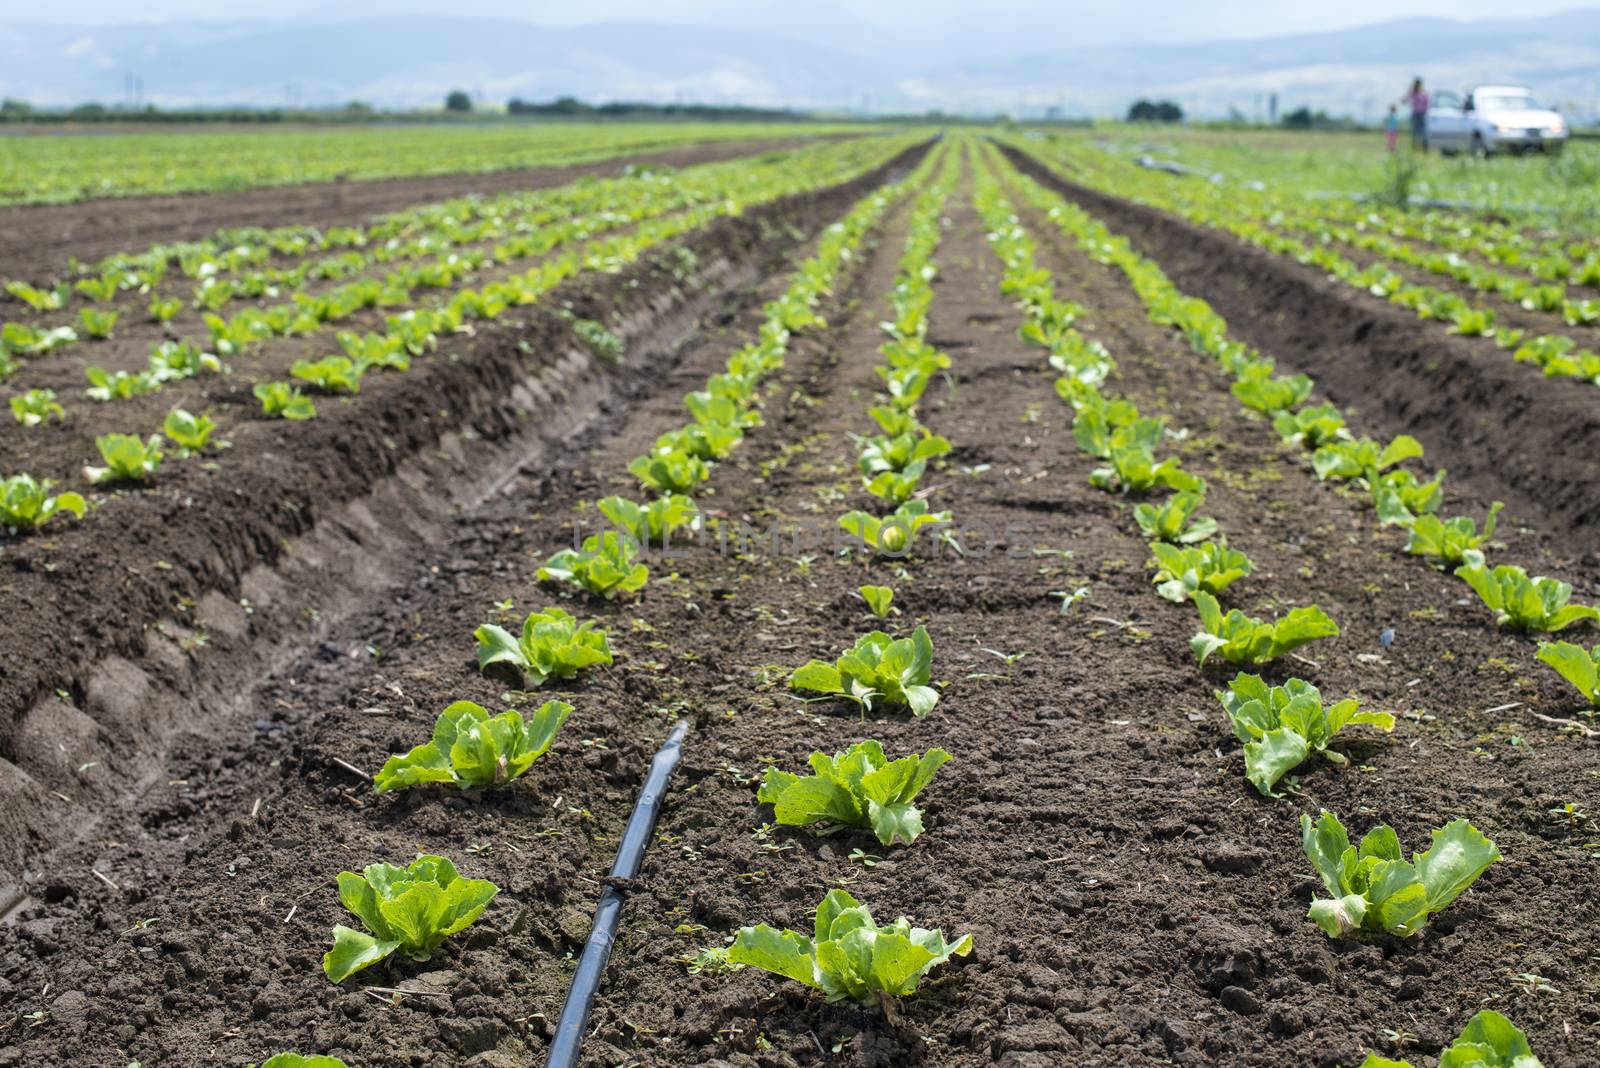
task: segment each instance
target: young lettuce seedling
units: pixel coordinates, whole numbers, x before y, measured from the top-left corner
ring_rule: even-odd
[[[158,435],[152,435],[145,441],[133,435],[107,434],[96,439],[97,448],[106,465],[105,467],[84,466],[83,471],[86,480],[93,484],[125,480],[142,480],[157,471],[163,458]]]
[[[313,401],[290,383],[278,381],[258,384],[253,388],[253,394],[261,402],[264,414],[270,417],[298,421],[316,418],[316,409]]]
[[[1146,538],[1180,545],[1205,541],[1217,532],[1218,524],[1213,517],[1201,517],[1191,518],[1204,501],[1203,493],[1178,492],[1160,506],[1140,504],[1134,510],[1135,520]]]
[[[918,532],[923,526],[949,524],[952,520],[950,511],[929,512],[927,502],[922,499],[913,499],[902,504],[890,515],[881,519],[861,511],[852,511],[840,517],[838,521],[840,528],[861,540],[864,546],[869,547],[886,556],[901,557],[908,555]]]
[[[1325,708],[1317,687],[1294,677],[1281,686],[1270,687],[1257,675],[1241,673],[1230,682],[1228,690],[1215,693],[1227,713],[1235,735],[1244,745],[1247,778],[1264,796],[1277,796],[1273,786],[1314,752],[1341,766],[1349,762],[1343,755],[1326,747],[1347,724],[1362,724],[1391,732],[1396,722],[1392,713],[1361,711],[1355,699],[1345,699]]]
[[[1445,474],[1443,470],[1437,471],[1433,479],[1427,482],[1420,482],[1411,471],[1395,470],[1379,476],[1371,486],[1371,496],[1381,524],[1407,526],[1419,517],[1436,512],[1443,503],[1443,482]]]
[[[866,740],[832,756],[814,751],[808,760],[814,774],[802,777],[769,766],[757,796],[760,802],[774,804],[777,824],[789,826],[810,826],[818,824],[870,828],[883,845],[909,844],[923,831],[922,812],[910,803],[931,781],[940,766],[952,759],[944,749],[931,749],[921,757],[908,756],[889,762],[879,741]]]
[[[334,946],[323,959],[324,973],[336,984],[398,951],[417,961],[428,961],[444,939],[472,925],[499,891],[493,882],[461,878],[451,860],[435,855],[421,855],[405,869],[380,862],[367,867],[362,874],[343,872],[337,877],[341,903],[362,922],[370,934],[340,925],[334,926]]]
[[[920,461],[925,461],[947,454],[951,449],[949,441],[922,428],[918,434],[909,431],[893,437],[883,436],[860,437],[856,439],[859,446],[858,468],[864,476],[873,476],[883,472],[904,471]]]
[[[216,428],[215,422],[207,415],[196,416],[183,409],[175,409],[164,419],[163,430],[166,436],[178,446],[178,454],[180,458],[205,451]]]
[[[1437,1068],[1543,1068],[1542,1063],[1534,1054],[1525,1034],[1501,1014],[1491,1010],[1483,1010],[1474,1015],[1454,1042],[1441,1053]],[[1370,1053],[1358,1068],[1415,1068],[1409,1061],[1395,1060]]]
[[[13,534],[38,528],[58,514],[65,513],[81,519],[88,509],[83,496],[71,491],[52,497],[49,492],[53,484],[48,480],[36,480],[28,474],[20,474],[7,478],[0,478],[0,526]]]
[[[1274,417],[1274,428],[1284,440],[1313,450],[1337,439],[1348,437],[1343,416],[1339,409],[1331,404],[1304,407],[1294,412],[1281,412]]]
[[[1540,642],[1537,656],[1574,686],[1596,708],[1600,708],[1600,644],[1590,652],[1575,644],[1562,641],[1553,643]]]
[[[914,928],[904,916],[889,926],[878,926],[868,909],[842,889],[828,892],[817,909],[813,938],[792,930],[779,931],[764,924],[741,928],[728,954],[728,962],[755,967],[796,981],[825,993],[830,1002],[850,998],[863,1005],[881,1004],[887,1009],[889,998],[911,995],[931,969],[970,952],[973,943],[970,934],[953,943],[947,942],[941,930]]]
[[[700,529],[701,517],[694,499],[684,495],[668,494],[641,505],[621,496],[610,496],[596,502],[599,510],[621,532],[644,546],[665,546],[670,544],[673,535],[680,530],[694,532]]]
[[[1179,458],[1170,457],[1157,463],[1151,450],[1134,445],[1121,445],[1114,441],[1111,447],[1110,464],[1096,469],[1089,475],[1091,485],[1109,492],[1146,493],[1160,486],[1180,491],[1204,493],[1205,484],[1201,478],[1181,469]]]
[[[1529,577],[1524,569],[1515,565],[1501,565],[1491,570],[1481,564],[1458,567],[1454,573],[1468,583],[1484,604],[1496,613],[1498,623],[1520,631],[1555,632],[1581,621],[1600,621],[1600,607],[1567,604],[1573,592],[1570,584],[1546,577]]]
[[[1315,823],[1308,814],[1301,816],[1303,847],[1332,898],[1313,900],[1307,915],[1332,938],[1360,931],[1408,936],[1418,933],[1430,916],[1446,908],[1501,856],[1492,842],[1463,818],[1433,831],[1430,850],[1413,854],[1411,862],[1405,861],[1395,830],[1383,824],[1366,833],[1358,847],[1351,845],[1344,827],[1332,813],[1324,810]]]
[[[629,470],[640,482],[644,488],[659,495],[669,494],[691,494],[709,475],[709,467],[698,455],[659,447],[648,454],[635,458],[629,465]]]
[[[202,373],[220,373],[222,366],[220,359],[213,354],[204,352],[191,342],[164,341],[151,346],[147,374],[158,383],[195,377]]]
[[[1243,552],[1229,548],[1224,539],[1195,546],[1179,546],[1157,541],[1148,545],[1159,566],[1154,578],[1161,597],[1177,603],[1190,600],[1196,591],[1203,591],[1214,596],[1237,580],[1253,573],[1253,564]]]
[[[862,637],[833,664],[812,660],[792,673],[789,685],[792,690],[806,690],[841,696],[856,703],[864,714],[876,705],[901,706],[920,717],[932,711],[940,696],[930,685],[933,646],[925,628],[919,625],[910,638],[896,639],[881,631],[873,631]]]
[[[487,624],[476,630],[480,671],[498,664],[508,665],[521,673],[528,688],[537,688],[550,678],[573,679],[581,669],[598,664],[610,665],[613,661],[606,635],[592,620],[580,624],[568,613],[556,606],[527,616],[519,639],[497,625]]]
[[[1248,373],[1233,384],[1231,390],[1236,399],[1249,408],[1269,414],[1284,412],[1302,403],[1309,395],[1314,385],[1313,380],[1304,374],[1288,376],[1271,377],[1270,369],[1263,373]]]
[[[262,1063],[258,1068],[348,1068],[344,1061],[334,1057],[319,1055],[308,1056],[293,1052],[286,1052],[275,1055]]]
[[[345,356],[327,356],[317,361],[300,360],[291,365],[290,376],[303,380],[325,393],[353,395],[359,392],[364,368]]]
[[[1316,605],[1294,609],[1282,618],[1270,623],[1248,616],[1239,609],[1230,610],[1225,616],[1214,596],[1199,589],[1192,596],[1201,614],[1202,630],[1189,641],[1202,666],[1214,654],[1232,663],[1264,664],[1317,639],[1338,636],[1338,626]]]
[[[1482,567],[1486,561],[1479,547],[1493,536],[1497,516],[1504,504],[1496,500],[1491,504],[1481,534],[1472,518],[1463,516],[1442,520],[1433,515],[1417,515],[1410,524],[1408,541],[1403,550],[1408,554],[1424,556],[1437,567],[1452,569],[1463,567]]]
[[[1423,446],[1413,437],[1402,434],[1393,439],[1387,446],[1380,447],[1377,442],[1369,438],[1335,441],[1318,448],[1312,455],[1312,466],[1319,479],[1349,480],[1359,478],[1365,479],[1369,485],[1376,483],[1379,475],[1404,460],[1420,458],[1424,455]]]
[[[161,387],[162,382],[148,372],[131,373],[122,369],[113,374],[99,367],[92,366],[85,368],[85,377],[91,383],[84,393],[89,399],[104,403],[114,400],[123,400],[153,392]]]
[[[572,712],[572,705],[555,699],[544,703],[527,722],[519,711],[513,709],[492,717],[485,708],[467,700],[450,704],[436,720],[431,741],[402,756],[390,756],[374,779],[376,793],[382,793],[430,782],[451,783],[463,789],[497,786],[519,777],[549,749],[555,737]]]
[[[17,422],[26,428],[32,428],[40,425],[53,416],[59,421],[65,421],[65,411],[62,405],[58,403],[55,391],[50,389],[32,389],[25,393],[10,399],[10,407]]]
[[[610,530],[586,538],[580,550],[566,549],[555,553],[537,573],[539,581],[575,586],[595,596],[611,599],[641,589],[648,580],[649,571],[646,566],[635,562],[641,544],[629,535]]]
[[[858,588],[858,593],[863,599],[874,616],[881,619],[886,617],[891,613],[894,594],[892,589],[886,586],[864,585]]]

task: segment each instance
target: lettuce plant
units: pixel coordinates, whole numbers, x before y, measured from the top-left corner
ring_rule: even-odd
[[[891,613],[894,594],[892,589],[886,586],[864,585],[858,588],[858,593],[863,599],[874,616],[881,619],[886,617]]]
[[[166,416],[163,426],[163,433],[178,446],[178,456],[183,457],[205,451],[216,428],[215,422],[207,415],[196,416],[183,409],[176,409]]]
[[[909,756],[889,762],[879,742],[868,739],[832,756],[814,751],[808,760],[813,774],[802,777],[769,766],[757,796],[760,802],[774,804],[777,824],[791,826],[825,825],[870,828],[883,845],[909,844],[923,831],[922,812],[911,804],[917,793],[927,786],[939,768],[951,759],[950,754],[935,747],[921,757]]]
[[[1331,404],[1302,407],[1295,412],[1282,411],[1275,416],[1273,424],[1275,429],[1284,440],[1313,450],[1342,437],[1348,436],[1345,430],[1345,421],[1339,409]]]
[[[657,448],[650,453],[636,458],[630,463],[628,469],[640,482],[643,487],[658,494],[691,494],[709,475],[709,466],[696,455],[672,449]]]
[[[421,855],[404,869],[380,862],[367,867],[362,874],[343,872],[337,877],[341,903],[362,922],[370,934],[340,925],[334,927],[334,944],[322,960],[325,974],[336,984],[398,951],[415,960],[427,961],[446,938],[472,925],[499,891],[491,881],[461,878],[452,862],[437,855]]]
[[[95,401],[104,402],[127,399],[157,391],[161,386],[162,382],[148,372],[131,373],[122,369],[112,374],[96,366],[85,367],[85,376],[90,384],[84,395]]]
[[[763,420],[759,411],[753,408],[744,407],[739,400],[724,394],[701,390],[685,394],[685,405],[696,423],[727,426],[742,430],[763,426]],[[739,376],[738,381],[752,381],[743,376]]]
[[[1158,569],[1154,577],[1160,597],[1179,603],[1189,600],[1196,591],[1203,591],[1214,596],[1237,580],[1254,572],[1252,563],[1243,552],[1228,548],[1224,539],[1220,542],[1207,542],[1197,546],[1179,546],[1163,542],[1150,542],[1149,547],[1157,562]]]
[[[1214,596],[1198,589],[1192,596],[1201,614],[1202,630],[1191,639],[1190,644],[1202,666],[1214,654],[1232,663],[1264,664],[1315,640],[1339,635],[1339,627],[1316,605],[1293,609],[1285,616],[1270,623],[1248,616],[1239,609],[1233,609],[1224,615]]]
[[[1546,577],[1530,577],[1523,568],[1515,565],[1500,565],[1491,570],[1482,564],[1459,566],[1454,573],[1468,583],[1484,604],[1496,613],[1498,623],[1520,631],[1555,632],[1581,621],[1600,621],[1600,607],[1567,604],[1573,592],[1570,584]]]
[[[81,519],[87,510],[86,502],[80,494],[69,492],[53,496],[49,492],[53,484],[48,480],[37,480],[26,473],[0,479],[0,526],[13,534],[38,528],[57,515],[65,513]]]
[[[1231,390],[1236,399],[1247,407],[1269,414],[1284,412],[1302,403],[1309,395],[1314,385],[1313,380],[1304,374],[1288,376],[1271,377],[1269,368],[1266,373],[1247,373],[1232,385]]]
[[[952,515],[947,511],[929,513],[927,502],[921,499],[913,499],[902,504],[888,516],[881,518],[859,511],[852,511],[840,517],[838,521],[840,528],[861,540],[864,545],[888,556],[903,556],[909,553],[919,531],[923,526],[950,524]]]
[[[402,755],[391,756],[374,778],[375,791],[381,793],[431,782],[451,783],[462,789],[497,786],[518,778],[549,749],[555,737],[572,712],[572,706],[558,699],[545,702],[527,722],[517,709],[492,716],[485,708],[467,700],[452,703],[437,718],[431,740]]]
[[[1151,452],[1160,444],[1165,432],[1165,425],[1161,420],[1134,416],[1126,422],[1116,422],[1132,411],[1119,411],[1108,405],[1097,407],[1086,407],[1080,410],[1074,418],[1073,429],[1074,441],[1080,450],[1099,459],[1110,459],[1114,449],[1139,449]]]
[[[1525,1034],[1500,1013],[1483,1009],[1471,1018],[1459,1036],[1441,1054],[1437,1068],[1542,1068],[1542,1063],[1534,1054]],[[1395,1060],[1370,1053],[1358,1068],[1415,1068],[1409,1061]]]
[[[1463,516],[1442,520],[1433,515],[1417,515],[1409,526],[1409,538],[1403,550],[1409,554],[1423,556],[1440,568],[1453,569],[1465,566],[1482,567],[1485,562],[1480,546],[1493,536],[1499,511],[1503,508],[1503,502],[1496,501],[1491,504],[1480,534],[1473,519]]]
[[[1326,747],[1347,724],[1369,725],[1387,732],[1393,729],[1395,721],[1393,714],[1360,710],[1356,699],[1346,699],[1325,707],[1316,686],[1293,677],[1280,686],[1269,687],[1258,675],[1240,673],[1229,684],[1228,690],[1215,693],[1226,711],[1236,737],[1243,743],[1247,778],[1263,796],[1277,796],[1273,788],[1282,777],[1317,752],[1335,764],[1346,765],[1347,757]]]
[[[286,382],[277,381],[257,384],[253,389],[253,394],[262,404],[263,413],[269,417],[298,421],[316,418],[316,409],[313,401],[297,388]]]
[[[10,407],[17,422],[26,428],[32,428],[40,425],[53,416],[59,421],[64,421],[66,411],[58,401],[55,391],[50,389],[32,389],[23,394],[10,398]]]
[[[1319,479],[1347,480],[1362,478],[1372,485],[1383,472],[1407,459],[1421,458],[1424,454],[1423,446],[1413,437],[1401,434],[1384,447],[1369,438],[1333,441],[1317,449],[1312,455],[1312,466]]]
[[[159,383],[180,379],[192,378],[202,373],[219,373],[222,369],[222,362],[216,355],[204,352],[195,344],[184,341],[164,341],[151,346],[147,373]]]
[[[110,338],[120,317],[120,312],[90,308],[81,308],[79,316],[80,322],[86,334],[92,339],[101,340]]]
[[[879,927],[868,909],[842,889],[830,890],[817,908],[813,937],[793,930],[779,931],[764,924],[740,929],[728,954],[729,963],[751,966],[791,979],[825,993],[831,1002],[850,998],[863,1005],[888,1004],[889,998],[912,994],[931,969],[970,952],[973,943],[970,934],[950,944],[940,930],[915,929],[904,916],[891,925]]]
[[[1600,708],[1600,644],[1589,651],[1574,643],[1561,641],[1553,643],[1541,642],[1537,654],[1540,660],[1549,665],[1576,688],[1593,707]]]
[[[373,368],[405,371],[410,369],[412,354],[407,347],[405,338],[397,334],[382,334],[370,333],[359,335],[352,332],[340,331],[335,336],[346,356],[355,364],[358,376]]]
[[[609,496],[596,502],[599,510],[617,529],[642,545],[665,545],[670,542],[673,534],[681,530],[698,531],[701,520],[699,510],[693,498],[678,494],[667,494],[642,505],[620,496]]]
[[[856,439],[860,449],[857,465],[863,475],[870,476],[885,472],[906,470],[913,465],[947,454],[951,447],[948,440],[921,428],[920,433],[909,431],[890,437],[881,435]]]
[[[1204,492],[1204,480],[1181,469],[1179,459],[1170,457],[1157,463],[1151,450],[1134,445],[1112,444],[1109,465],[1091,471],[1089,482],[1094,486],[1111,492],[1146,493],[1160,485],[1179,491]]]
[[[905,707],[918,717],[928,714],[939,701],[939,695],[930,685],[933,646],[925,628],[919,625],[910,638],[896,639],[881,631],[873,631],[862,637],[832,664],[814,659],[796,670],[790,678],[789,689],[811,691],[843,697],[856,703],[863,713],[878,705]]]
[[[325,393],[353,395],[359,392],[364,368],[345,356],[327,356],[317,361],[299,360],[292,365],[290,371],[291,376],[306,382]]]
[[[67,325],[45,330],[40,330],[19,322],[7,322],[0,329],[0,348],[24,355],[42,355],[62,346],[76,342],[78,338],[77,332]]]
[[[1386,525],[1409,525],[1415,518],[1436,512],[1443,503],[1443,481],[1445,472],[1440,469],[1429,482],[1421,482],[1411,471],[1395,470],[1383,474],[1369,485],[1375,509],[1381,522]]]
[[[152,435],[145,441],[134,435],[109,434],[96,438],[97,447],[106,467],[85,466],[83,470],[86,479],[93,484],[124,480],[142,480],[157,471],[163,458],[158,435]]]
[[[1463,818],[1433,831],[1430,849],[1414,854],[1411,861],[1405,861],[1395,830],[1384,824],[1368,832],[1357,846],[1351,845],[1344,827],[1332,813],[1323,809],[1317,821],[1302,813],[1302,835],[1305,852],[1332,897],[1314,899],[1307,914],[1329,937],[1340,937],[1359,931],[1407,936],[1418,933],[1432,915],[1446,908],[1501,856],[1492,842]]]
[[[649,572],[646,566],[635,561],[640,549],[640,543],[628,535],[611,530],[585,538],[580,549],[564,549],[551,556],[544,566],[538,569],[537,576],[540,581],[572,585],[598,597],[614,598],[626,593],[635,592],[647,583]]]
[[[901,504],[912,498],[916,493],[926,469],[925,462],[918,460],[900,471],[885,470],[869,478],[863,478],[863,488],[872,495],[892,504]]]
[[[1186,491],[1175,494],[1158,507],[1150,504],[1139,504],[1134,511],[1135,520],[1146,538],[1181,545],[1204,541],[1214,535],[1218,528],[1216,520],[1210,517],[1191,518],[1204,501],[1204,494]]]
[[[727,423],[691,422],[680,428],[662,434],[655,443],[653,453],[682,453],[707,461],[725,459],[743,439],[744,433],[739,426]]]
[[[610,665],[613,661],[606,635],[592,620],[580,624],[568,613],[556,606],[528,615],[519,638],[497,625],[481,625],[475,632],[480,670],[504,663],[520,672],[528,688],[537,688],[550,678],[569,679],[585,668],[597,664]]]
[[[148,305],[148,315],[153,322],[166,323],[175,318],[183,309],[183,303],[181,298],[175,297],[164,298],[158,295],[152,295]]]
[[[5,283],[4,289],[13,296],[27,304],[36,311],[50,311],[59,310],[65,306],[71,295],[71,285],[64,281],[52,289],[40,290],[18,279]]]
[[[334,1057],[319,1055],[308,1056],[293,1052],[283,1052],[275,1055],[262,1062],[259,1068],[348,1068],[344,1061]]]

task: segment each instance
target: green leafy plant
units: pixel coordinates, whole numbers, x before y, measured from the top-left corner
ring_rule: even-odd
[[[1248,616],[1239,609],[1233,609],[1224,615],[1216,599],[1204,590],[1197,590],[1192,597],[1201,614],[1202,630],[1191,639],[1190,644],[1202,667],[1213,654],[1233,663],[1264,664],[1315,640],[1339,635],[1339,627],[1316,605],[1293,609],[1285,616],[1270,623]]]
[[[452,703],[437,718],[431,740],[402,755],[390,756],[374,779],[375,791],[381,793],[432,782],[451,783],[462,789],[497,786],[518,778],[548,750],[572,711],[572,706],[558,699],[545,702],[526,722],[520,711],[512,710],[493,716],[483,707],[467,700]]]
[[[348,1068],[344,1061],[334,1057],[319,1055],[308,1056],[293,1052],[278,1053],[260,1064],[259,1068]]]
[[[71,287],[69,283],[63,282],[51,289],[40,290],[23,281],[15,280],[6,283],[4,288],[8,293],[27,304],[36,311],[50,311],[59,310],[65,306],[71,295]]]
[[[1424,454],[1423,446],[1413,437],[1401,434],[1384,447],[1369,438],[1336,441],[1323,445],[1312,454],[1312,466],[1319,479],[1334,479],[1345,480],[1362,478],[1371,483],[1376,483],[1378,475],[1407,459],[1421,458]]]
[[[53,416],[58,420],[65,420],[65,410],[58,401],[55,391],[50,389],[32,389],[20,395],[10,398],[10,407],[17,422],[27,428],[39,426]]]
[[[355,364],[358,376],[373,368],[401,371],[410,370],[412,357],[404,336],[397,334],[382,334],[370,333],[359,335],[352,332],[342,331],[336,334],[336,339],[347,357]]]
[[[812,938],[794,930],[779,931],[764,924],[740,929],[727,956],[730,963],[755,967],[791,979],[825,993],[830,1001],[852,999],[864,1005],[879,1004],[887,1007],[890,998],[912,994],[931,969],[970,952],[973,943],[970,934],[950,944],[940,930],[915,929],[904,916],[891,925],[878,927],[869,910],[844,890],[833,889],[818,906]]]
[[[203,372],[216,373],[221,371],[223,366],[219,358],[213,354],[204,352],[191,342],[179,341],[164,341],[152,346],[149,359],[148,374],[161,383],[173,380],[194,377]]]
[[[580,549],[564,549],[555,554],[536,572],[539,581],[571,585],[596,596],[611,598],[639,590],[647,583],[649,572],[647,566],[635,562],[640,550],[640,543],[630,536],[614,531],[607,531],[585,538]]]
[[[291,366],[290,374],[326,393],[351,395],[359,392],[364,369],[346,356],[327,356],[317,361],[298,360]]]
[[[120,316],[119,312],[89,308],[81,308],[79,314],[80,322],[89,338],[104,339],[110,338]]]
[[[573,322],[573,333],[597,357],[612,363],[623,358],[624,344],[620,337],[600,322],[588,319],[578,319]]]
[[[334,927],[334,945],[324,957],[323,969],[335,984],[399,951],[414,960],[427,961],[446,938],[472,925],[499,891],[491,881],[462,878],[452,862],[438,855],[421,855],[404,869],[384,863],[369,865],[362,874],[343,872],[338,876],[340,902],[365,925],[369,934],[340,925]]]
[[[769,766],[757,796],[760,802],[774,804],[776,822],[788,826],[812,826],[817,824],[870,828],[883,845],[909,844],[923,831],[922,812],[910,803],[930,783],[938,769],[952,758],[945,750],[934,748],[921,757],[908,756],[889,762],[879,741],[866,740],[832,756],[814,751],[808,760],[813,774],[802,777]]]
[[[1113,442],[1109,458],[1110,464],[1091,471],[1089,482],[1094,486],[1111,492],[1144,493],[1163,485],[1174,490],[1203,493],[1205,484],[1199,477],[1182,470],[1178,458],[1170,457],[1157,463],[1151,450],[1135,445],[1121,445]]]
[[[1553,643],[1540,642],[1538,654],[1539,659],[1551,667],[1576,688],[1593,707],[1600,708],[1600,644],[1589,651],[1574,643],[1561,641]]]
[[[640,482],[643,487],[658,494],[691,494],[709,475],[709,467],[699,456],[679,450],[657,448],[648,454],[635,458],[627,468]]]
[[[1493,537],[1497,516],[1504,504],[1496,500],[1489,508],[1481,534],[1472,518],[1463,516],[1442,520],[1433,515],[1419,515],[1410,523],[1408,540],[1404,548],[1405,553],[1426,557],[1437,566],[1450,569],[1464,567],[1483,567],[1485,560],[1479,546]]]
[[[863,599],[874,616],[881,619],[886,617],[891,613],[894,594],[892,589],[886,586],[864,585],[858,588],[858,593]]]
[[[1501,856],[1492,842],[1463,818],[1433,831],[1431,848],[1405,861],[1395,830],[1384,824],[1368,832],[1357,847],[1351,845],[1342,823],[1325,809],[1316,822],[1303,813],[1301,820],[1304,850],[1332,898],[1314,899],[1307,915],[1328,935],[1336,938],[1360,931],[1409,936],[1419,932],[1431,916],[1447,907]]]
[[[1382,524],[1409,525],[1417,517],[1434,513],[1443,504],[1443,487],[1444,471],[1438,471],[1432,480],[1422,483],[1411,471],[1397,470],[1380,475],[1370,485],[1374,506]]]
[[[97,447],[106,467],[85,466],[83,472],[88,481],[95,484],[124,480],[142,480],[157,471],[163,458],[158,435],[152,435],[145,441],[134,435],[108,434],[96,438]]]
[[[1293,412],[1281,412],[1275,416],[1273,424],[1278,434],[1287,441],[1299,444],[1306,448],[1314,449],[1345,436],[1345,421],[1340,410],[1331,403],[1313,406],[1307,406]]]
[[[1581,621],[1600,621],[1600,607],[1568,604],[1572,591],[1570,584],[1546,577],[1530,577],[1523,568],[1515,565],[1500,565],[1491,570],[1482,564],[1459,566],[1454,573],[1465,581],[1488,607],[1496,613],[1498,623],[1520,631],[1555,632]]]
[[[45,330],[40,330],[18,322],[6,322],[0,329],[0,350],[7,350],[24,355],[41,355],[78,340],[78,334],[70,326],[62,326]]]
[[[1196,591],[1203,591],[1214,596],[1239,579],[1253,573],[1253,564],[1242,551],[1230,549],[1223,540],[1194,546],[1179,546],[1163,542],[1150,542],[1149,547],[1159,566],[1153,580],[1158,584],[1158,594],[1166,599],[1179,603],[1189,600]]]
[[[178,456],[184,456],[205,451],[216,428],[215,422],[207,415],[196,416],[183,409],[175,409],[165,418],[162,431],[179,447]]]
[[[693,532],[699,530],[701,518],[696,502],[688,496],[677,494],[667,494],[642,505],[620,496],[609,496],[596,502],[599,510],[621,532],[636,540],[639,544],[663,546],[669,544],[674,533],[681,530]]]
[[[1459,1036],[1441,1054],[1437,1068],[1542,1068],[1542,1063],[1534,1054],[1525,1034],[1500,1013],[1483,1009],[1471,1018]],[[1358,1068],[1415,1068],[1409,1061],[1395,1060],[1370,1053]]]
[[[101,402],[126,399],[153,392],[160,388],[161,382],[147,372],[132,373],[120,370],[113,374],[94,366],[85,367],[85,376],[91,385],[84,394],[91,399]]]
[[[257,384],[253,389],[253,394],[262,404],[263,413],[269,417],[298,421],[313,419],[317,413],[313,400],[290,383],[278,381]]]
[[[87,510],[85,499],[77,493],[69,492],[53,496],[49,493],[53,484],[48,480],[37,480],[27,474],[20,474],[7,478],[0,478],[0,526],[13,534],[38,528],[59,514],[69,514],[81,519]]]
[[[943,437],[922,429],[918,432],[908,431],[892,437],[882,435],[857,439],[860,449],[857,465],[863,475],[872,476],[882,472],[902,471],[919,462],[925,462],[950,452],[950,442]]]
[[[1391,713],[1362,711],[1355,699],[1346,699],[1325,707],[1317,687],[1293,677],[1280,686],[1269,687],[1258,675],[1240,673],[1229,683],[1228,690],[1215,693],[1228,716],[1236,737],[1243,743],[1247,778],[1262,795],[1275,796],[1274,787],[1281,778],[1317,752],[1335,764],[1346,765],[1347,758],[1327,746],[1346,725],[1357,724],[1371,726],[1387,732],[1392,730],[1396,721]]]
[[[148,313],[151,320],[160,323],[167,323],[176,317],[183,309],[183,302],[181,298],[175,297],[164,298],[158,295],[152,295],[148,305]]]
[[[1177,544],[1189,544],[1203,541],[1213,536],[1218,528],[1216,520],[1210,517],[1191,518],[1204,501],[1204,494],[1186,491],[1177,493],[1160,505],[1140,504],[1134,510],[1135,519],[1146,538]]]
[[[508,665],[521,673],[527,687],[537,688],[550,678],[573,679],[581,669],[598,664],[610,665],[613,659],[605,633],[591,620],[580,624],[568,613],[556,606],[530,614],[526,619],[519,638],[495,624],[480,626],[475,633],[478,643],[477,653],[480,671],[498,664]]]
[[[795,671],[790,678],[789,688],[841,696],[856,703],[863,712],[880,705],[907,707],[916,716],[927,715],[939,701],[939,695],[930,685],[933,646],[925,628],[919,625],[910,638],[896,639],[881,631],[873,631],[862,637],[832,664],[814,659]]]
[[[863,544],[886,556],[903,556],[909,554],[915,542],[917,534],[924,526],[950,524],[952,515],[947,511],[930,513],[926,500],[914,499],[901,504],[892,514],[882,518],[860,511],[852,511],[840,517],[838,523],[843,530],[860,539]]]
[[[1291,376],[1271,377],[1269,372],[1259,374],[1251,373],[1242,377],[1232,385],[1231,390],[1234,396],[1247,407],[1269,414],[1284,412],[1302,403],[1309,395],[1314,385],[1312,379],[1302,373]]]

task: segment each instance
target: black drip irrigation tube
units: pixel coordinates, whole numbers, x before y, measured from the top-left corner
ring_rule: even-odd
[[[672,775],[680,761],[682,744],[689,723],[680,719],[651,762],[649,771],[625,830],[611,871],[600,897],[591,933],[581,956],[550,1047],[546,1068],[575,1068],[594,999],[613,948],[626,891],[618,885],[637,877]]]

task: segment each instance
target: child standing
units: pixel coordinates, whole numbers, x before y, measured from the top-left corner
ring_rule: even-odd
[[[1385,137],[1388,152],[1392,154],[1396,151],[1399,128],[1399,121],[1396,105],[1390,104],[1384,124]]]

